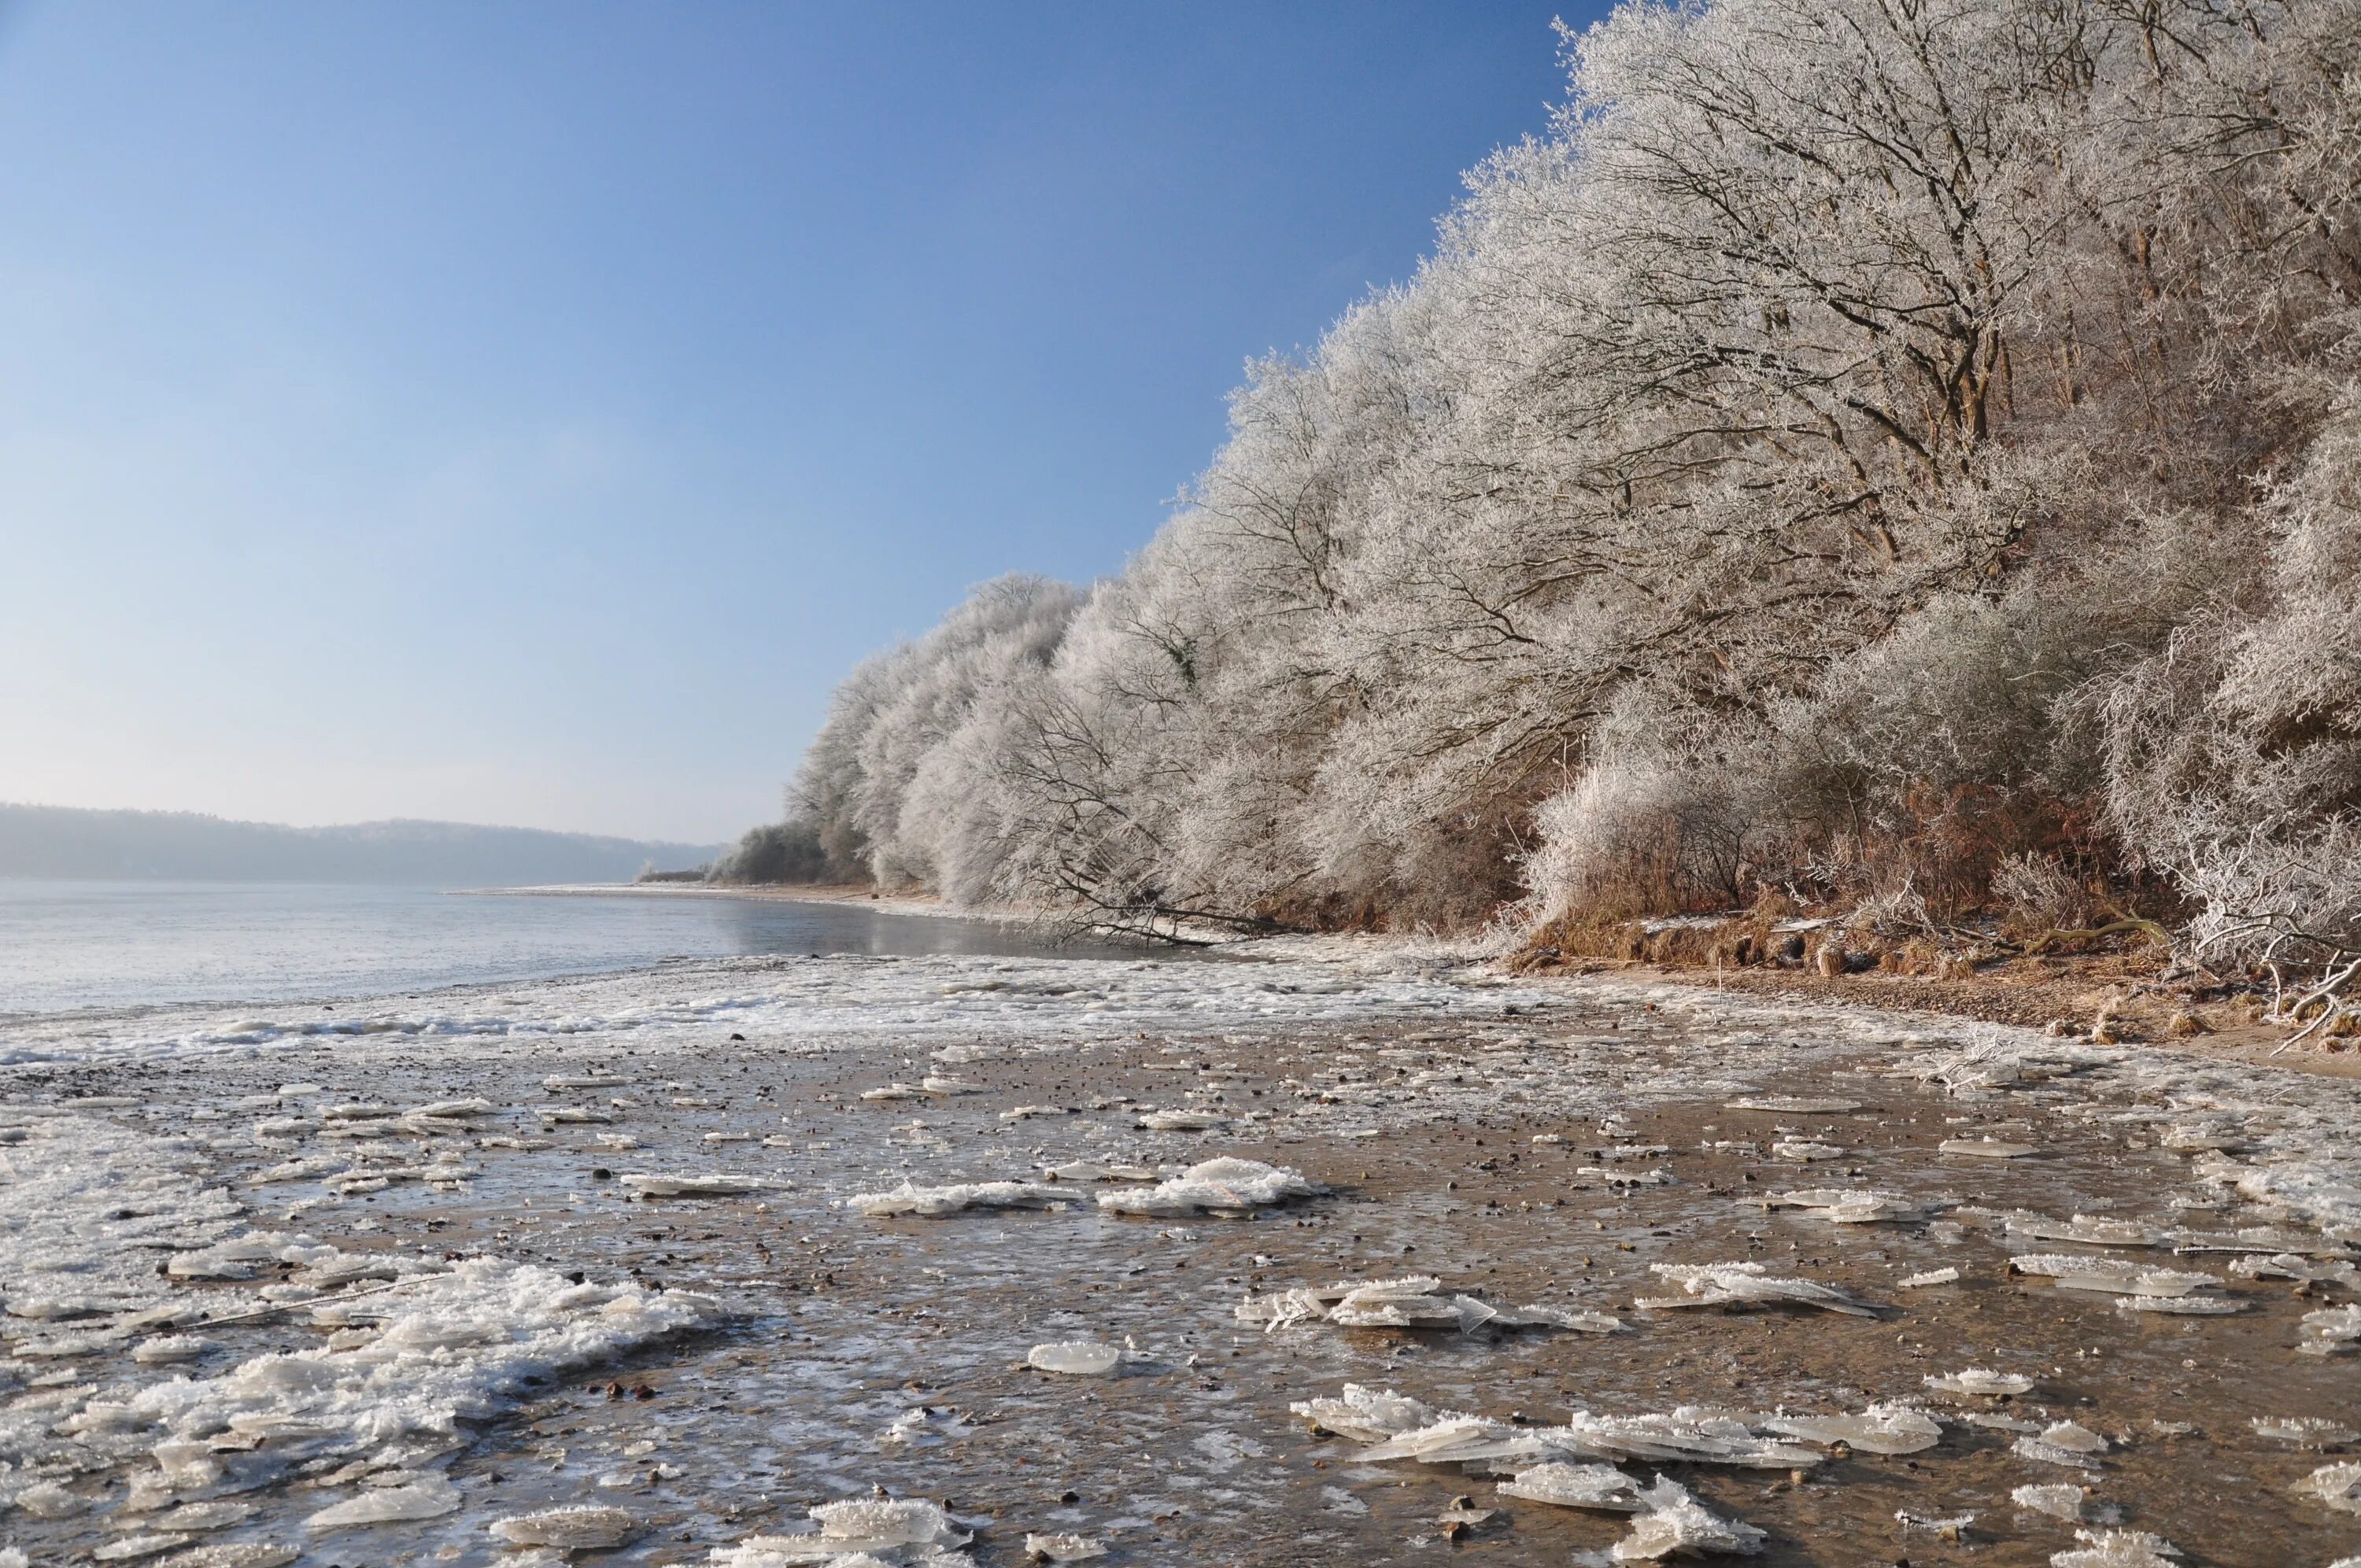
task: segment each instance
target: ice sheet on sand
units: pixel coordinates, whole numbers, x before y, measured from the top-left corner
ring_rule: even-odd
[[[719,1568],[785,1568],[792,1564],[841,1564],[864,1555],[876,1562],[914,1565],[937,1562],[965,1564],[965,1558],[950,1554],[972,1538],[957,1529],[940,1506],[920,1499],[889,1500],[882,1499],[849,1499],[814,1507],[808,1513],[821,1526],[816,1533],[752,1537],[734,1547],[712,1549],[709,1561]]]
[[[1533,1464],[1561,1460],[1683,1462],[1784,1469],[1809,1467],[1821,1460],[1817,1451],[1764,1436],[1728,1412],[1686,1406],[1668,1412],[1622,1416],[1576,1411],[1563,1426],[1523,1425],[1432,1408],[1391,1393],[1346,1384],[1342,1399],[1317,1399],[1292,1404],[1290,1409],[1323,1429],[1369,1443],[1356,1457],[1367,1463],[1408,1459],[1425,1464]]]
[[[2025,1157],[2039,1152],[2036,1146],[1989,1137],[1945,1139],[1938,1146],[1938,1153],[1949,1156],[2007,1159]]]
[[[1861,1102],[1843,1099],[1789,1096],[1752,1096],[1728,1102],[1725,1108],[1730,1110],[1795,1114],[1833,1114],[1855,1112],[1861,1108]]]
[[[1128,1181],[1153,1182],[1159,1179],[1156,1172],[1144,1167],[1124,1164],[1112,1165],[1084,1160],[1078,1160],[1045,1168],[1044,1175],[1049,1179],[1080,1181]]]
[[[1137,1124],[1141,1128],[1156,1131],[1206,1131],[1221,1129],[1227,1124],[1226,1118],[1215,1113],[1181,1109],[1146,1112],[1140,1115]]]
[[[1565,1507],[1616,1512],[1639,1512],[1649,1506],[1641,1500],[1637,1482],[1623,1472],[1608,1464],[1552,1462],[1518,1470],[1512,1480],[1499,1484],[1500,1495]]]
[[[1790,1190],[1754,1201],[1769,1208],[1793,1208],[1803,1212],[1807,1217],[1842,1223],[1914,1221],[1924,1217],[1923,1208],[1894,1194],[1861,1189],[1811,1189]]]
[[[1617,1562],[1657,1561],[1679,1551],[1739,1554],[1758,1553],[1766,1536],[1763,1530],[1716,1515],[1697,1502],[1686,1490],[1670,1478],[1662,1477],[1638,1496],[1646,1510],[1634,1519],[1631,1534],[1611,1547],[1610,1555]]]
[[[526,1380],[598,1362],[706,1320],[714,1303],[686,1292],[661,1293],[629,1285],[575,1284],[548,1267],[477,1257],[347,1307],[323,1303],[314,1321],[347,1324],[360,1312],[383,1327],[357,1343],[256,1356],[214,1378],[176,1378],[148,1386],[107,1413],[115,1429],[132,1437],[152,1432],[160,1483],[167,1491],[213,1486],[227,1472],[270,1475],[291,1463],[397,1444],[411,1437],[443,1443],[460,1420],[489,1417]],[[225,1431],[270,1441],[252,1454],[215,1453],[203,1439]]]
[[[1303,1321],[1326,1321],[1344,1327],[1404,1329],[1420,1328],[1449,1329],[1470,1334],[1478,1329],[1554,1328],[1609,1333],[1625,1327],[1620,1321],[1601,1313],[1531,1305],[1521,1308],[1499,1307],[1464,1294],[1444,1296],[1439,1277],[1415,1276],[1394,1279],[1337,1284],[1323,1288],[1301,1288],[1244,1298],[1234,1313],[1240,1321],[1264,1323],[1267,1332]]]
[[[762,1191],[766,1184],[761,1178],[714,1173],[639,1173],[618,1176],[618,1183],[634,1196],[644,1199],[681,1197],[736,1196]]]
[[[2174,1568],[2172,1560],[2180,1556],[2180,1551],[2162,1537],[2143,1531],[2104,1530],[2094,1533],[2077,1530],[2076,1538],[2086,1545],[2051,1554],[2052,1568]]]
[[[2205,1273],[2158,1268],[2131,1260],[2070,1255],[2013,1255],[2008,1266],[2012,1273],[2052,1279],[2059,1288],[2123,1295],[2167,1298],[2187,1297],[2198,1291],[2219,1288],[2224,1283],[2219,1277]]]
[[[2181,1232],[2173,1238],[2175,1252],[2182,1254],[2229,1253],[2254,1255],[2290,1254],[2315,1259],[2352,1259],[2361,1255],[2347,1242],[2284,1226],[2243,1227],[2232,1233]]]
[[[887,1192],[853,1195],[844,1201],[846,1205],[873,1219],[908,1215],[931,1218],[947,1216],[971,1209],[1042,1208],[1065,1201],[1068,1197],[1053,1188],[1036,1183],[1005,1180],[921,1188],[906,1180],[900,1188]]]
[[[1097,1200],[1103,1208],[1115,1212],[1170,1217],[1198,1212],[1241,1215],[1256,1209],[1320,1193],[1326,1190],[1292,1169],[1237,1157],[1224,1157],[1195,1164],[1175,1177],[1148,1189],[1102,1193]]]
[[[2004,1398],[2025,1394],[2034,1387],[2034,1379],[2020,1374],[1970,1367],[1957,1373],[1925,1376],[1923,1380],[1926,1387],[1951,1394]]]
[[[1858,1451],[1892,1455],[1914,1453],[1933,1446],[1941,1440],[1941,1423],[1926,1413],[1898,1402],[1872,1403],[1862,1414],[1819,1417],[1773,1416],[1760,1422],[1764,1430],[1825,1445],[1842,1443]]]
[[[1692,1266],[1653,1263],[1650,1270],[1682,1290],[1679,1297],[1638,1299],[1633,1305],[1643,1310],[1741,1304],[1792,1303],[1858,1316],[1875,1316],[1875,1310],[1832,1287],[1801,1278],[1779,1278],[1769,1276],[1764,1266],[1748,1261]]]
[[[2361,1514],[2361,1463],[2341,1462],[2322,1466],[2310,1474],[2293,1488],[2299,1493],[2312,1497],[2333,1509],[2343,1512]]]
[[[2361,1268],[2350,1260],[2317,1261],[2290,1253],[2269,1255],[2246,1255],[2234,1259],[2227,1267],[2231,1275],[2249,1278],[2284,1278],[2301,1283],[2331,1283],[2361,1291]]]
[[[2011,1215],[2004,1223],[2005,1234],[2035,1240],[2061,1241],[2088,1245],[2147,1247],[2160,1245],[2166,1237],[2160,1229],[2142,1223],[2077,1213],[2064,1223],[2038,1215]]]
[[[402,1486],[375,1487],[312,1514],[306,1521],[311,1530],[321,1530],[371,1525],[411,1522],[437,1518],[456,1510],[462,1500],[458,1490],[446,1476],[432,1472]]]
[[[1027,1533],[1024,1541],[1026,1555],[1036,1560],[1056,1563],[1084,1561],[1107,1555],[1107,1547],[1100,1541],[1071,1533],[1051,1534]]]
[[[554,1547],[565,1550],[606,1550],[623,1544],[636,1530],[634,1518],[624,1509],[610,1507],[577,1506],[548,1509],[499,1519],[489,1525],[489,1533],[495,1539],[512,1545]]]
[[[1029,1349],[1027,1364],[1039,1370],[1075,1376],[1102,1376],[1115,1369],[1122,1358],[1122,1352],[1114,1345],[1093,1341],[1073,1341],[1038,1344]]]

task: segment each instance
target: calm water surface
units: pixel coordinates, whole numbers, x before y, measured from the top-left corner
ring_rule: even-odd
[[[390,886],[0,880],[0,1016],[186,1003],[355,996],[640,968],[669,959],[789,953],[1139,956],[1139,948],[1055,943],[1043,934],[988,921],[900,915],[855,904],[803,904],[767,899],[613,894],[525,896]]]

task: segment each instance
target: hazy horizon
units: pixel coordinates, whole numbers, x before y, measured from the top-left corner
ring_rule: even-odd
[[[1213,453],[1245,359],[1311,342],[1370,285],[1410,278],[1470,165],[1546,123],[1564,84],[1548,24],[1598,9],[1520,3],[1498,6],[894,9],[211,5],[125,13],[38,3],[0,14],[0,195],[16,219],[0,237],[0,408],[12,480],[0,527],[12,564],[0,595],[0,798],[314,825],[406,817],[705,842],[767,819],[836,683],[861,656],[928,628],[973,584],[1016,568],[1082,582],[1118,571]]]

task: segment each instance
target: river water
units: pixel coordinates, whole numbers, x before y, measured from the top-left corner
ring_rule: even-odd
[[[1044,933],[983,920],[901,915],[858,902],[807,902],[619,890],[537,896],[415,887],[320,884],[0,880],[0,1016],[193,1003],[345,998],[645,968],[666,960],[818,953],[1119,956],[1124,949],[1059,942]]]

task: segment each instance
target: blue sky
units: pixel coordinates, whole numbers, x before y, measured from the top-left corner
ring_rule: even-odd
[[[1568,4],[36,4],[0,12],[0,799],[166,808],[309,823],[408,815],[715,840],[769,816],[834,682],[863,653],[924,630],[974,581],[1020,568],[1085,581],[1120,567],[1222,436],[1223,397],[1248,356],[1306,343],[1367,287],[1407,277],[1470,164],[1544,124],[1562,81],[1550,19],[1596,14]]]

